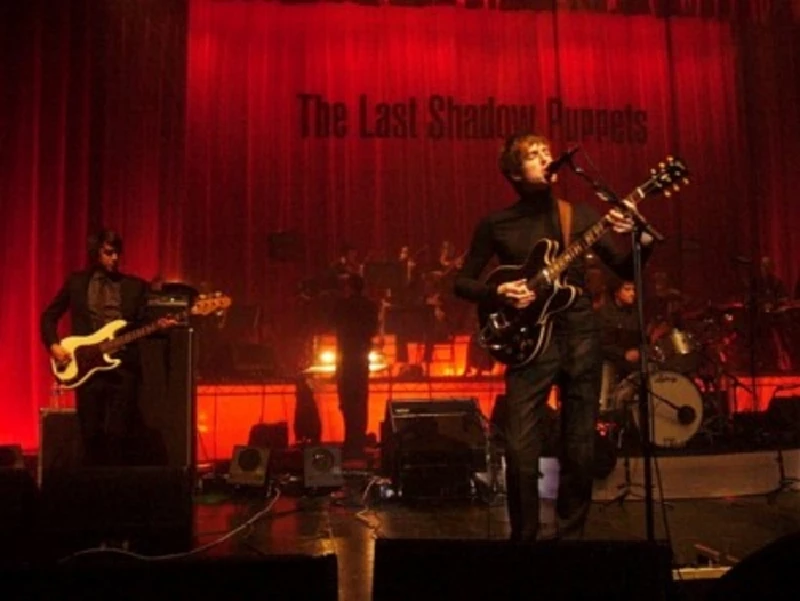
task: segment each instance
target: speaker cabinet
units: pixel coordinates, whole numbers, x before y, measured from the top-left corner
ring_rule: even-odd
[[[303,448],[303,480],[305,488],[338,488],[344,485],[344,479],[341,448],[328,445],[311,445]]]
[[[142,381],[140,389],[140,405],[143,428],[142,440],[145,451],[142,463],[146,465],[163,465],[178,468],[194,468],[196,456],[195,447],[195,371],[197,356],[194,331],[186,327],[175,327],[141,340],[140,345],[142,368]]]
[[[115,545],[127,544],[131,551],[147,554],[182,552],[191,549],[193,537],[192,492],[193,481],[191,470],[184,467],[176,468],[165,466],[138,466],[134,467],[85,468],[50,471],[42,484],[40,499],[40,522],[42,535],[48,542],[47,548],[58,556],[104,543]]]
[[[795,586],[798,563],[800,556],[800,533],[796,532],[783,536],[748,556],[734,566],[718,580],[706,597],[706,601],[750,601],[756,599],[768,599],[772,601],[787,601],[795,599],[797,592]]]
[[[240,486],[262,487],[266,485],[269,468],[270,449],[265,447],[237,445],[234,449],[229,472],[229,484]]]
[[[34,547],[34,539],[33,535],[37,510],[38,492],[33,476],[23,467],[9,466],[0,466],[0,565],[17,563],[29,560]]]
[[[79,425],[76,409],[61,409],[41,408],[40,413],[40,448],[38,466],[38,483],[40,488],[49,474],[55,471],[69,471],[77,469],[83,460]]]
[[[388,400],[386,407],[386,413],[382,428],[382,473],[391,478],[399,494],[406,497],[464,497],[470,494],[472,474],[486,469],[487,438],[479,408],[476,399],[455,399],[451,400]]]
[[[504,540],[452,539],[396,539],[378,538],[375,545],[373,601],[404,601],[411,599],[422,601],[448,599],[480,600],[487,599],[521,600],[542,599],[558,600],[611,599],[618,601],[654,601],[666,599],[671,586],[671,552],[668,545],[643,541],[572,541],[514,544]]]
[[[51,599],[67,601],[111,599],[118,601],[139,601],[143,599],[168,600],[214,601],[243,598],[252,595],[254,599],[289,601],[338,601],[337,555],[278,555],[266,557],[225,557],[193,558],[176,561],[123,561],[98,555],[59,565],[28,565],[11,569],[0,569],[4,601],[25,601]]]

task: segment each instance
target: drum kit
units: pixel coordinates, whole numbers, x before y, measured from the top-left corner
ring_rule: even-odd
[[[752,316],[744,303],[731,303],[722,305],[709,305],[699,311],[685,312],[668,323],[663,323],[651,328],[647,370],[651,423],[651,441],[658,448],[681,448],[702,441],[711,442],[732,435],[727,388],[740,382],[733,373],[747,374],[755,370],[782,370],[791,368],[785,363],[786,357],[796,356],[800,341],[796,319],[800,318],[800,306],[788,305],[772,311],[759,310]],[[641,428],[638,402],[640,375],[638,371],[622,378],[618,377],[612,364],[604,363],[600,401],[600,427],[622,433]],[[757,329],[751,322],[755,319],[761,320]],[[752,357],[757,357],[760,362],[754,365]]]

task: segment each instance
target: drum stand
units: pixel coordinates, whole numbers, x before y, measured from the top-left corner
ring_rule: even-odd
[[[777,487],[766,494],[768,504],[775,504],[780,493],[785,492],[797,492],[799,489],[795,486],[800,484],[800,479],[789,477],[786,476],[783,448],[784,448],[784,442],[782,438],[782,432],[777,432],[777,450],[776,461],[778,465],[779,475],[779,479]],[[773,428],[781,430],[792,427],[793,426],[777,416],[773,418]],[[775,399],[778,389],[775,390],[770,401],[770,407]],[[798,387],[787,387],[789,389]]]
[[[619,492],[612,498],[603,503],[604,508],[605,507],[616,503],[623,507],[625,501],[630,497],[638,499],[645,499],[645,495],[634,490],[635,489],[646,490],[643,484],[632,482],[631,471],[630,450],[628,445],[625,445],[623,441],[630,426],[629,421],[630,419],[628,410],[624,408],[623,423],[618,435],[617,444],[617,450],[625,448],[623,459],[624,481],[616,486]]]
[[[767,493],[766,497],[769,504],[775,504],[780,493],[785,492],[797,492],[799,489],[795,486],[800,484],[800,479],[788,477],[786,476],[783,449],[783,444],[778,444],[776,461],[779,469],[779,479],[778,486],[773,490]]]

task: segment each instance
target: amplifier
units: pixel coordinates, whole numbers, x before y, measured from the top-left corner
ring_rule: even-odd
[[[50,474],[56,471],[70,471],[78,468],[82,462],[82,446],[76,409],[41,408],[40,413],[40,448],[38,466],[38,483],[40,487]]]
[[[387,400],[385,419],[382,426],[382,472],[393,480],[396,488],[401,489],[404,496],[461,496],[469,490],[472,474],[486,469],[487,437],[483,419],[476,399],[425,400]]]

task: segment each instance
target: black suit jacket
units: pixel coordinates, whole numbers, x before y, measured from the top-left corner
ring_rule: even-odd
[[[70,311],[72,335],[86,336],[93,333],[94,329],[88,304],[88,289],[93,269],[73,273],[68,277],[59,291],[41,315],[40,324],[41,339],[48,350],[51,345],[59,342],[58,323],[61,318],[68,310]],[[120,274],[121,317],[128,322],[128,328],[142,324],[146,307],[147,283],[140,278],[130,275]]]

